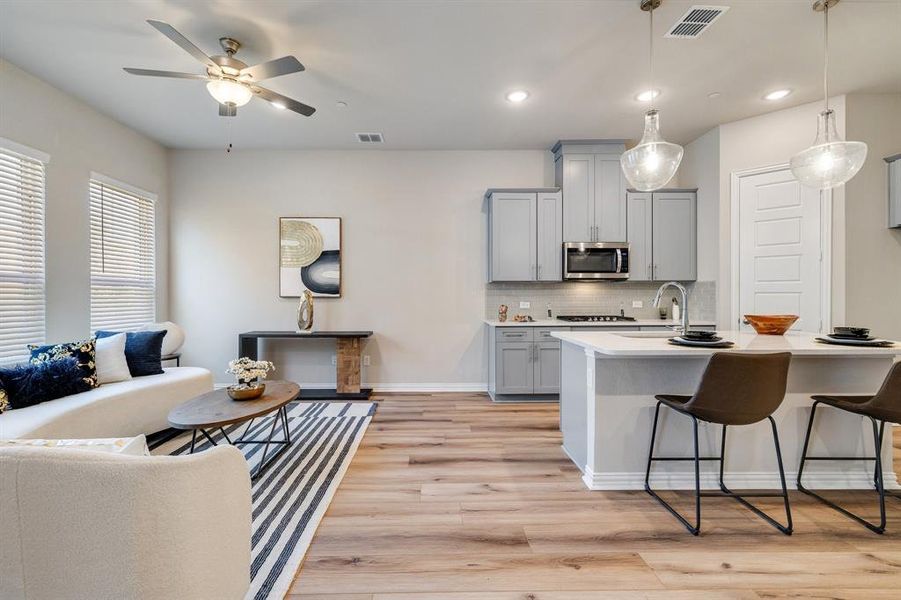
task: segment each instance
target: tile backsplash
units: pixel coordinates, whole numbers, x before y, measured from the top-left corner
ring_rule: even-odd
[[[619,314],[622,307],[626,315],[642,319],[659,319],[658,309],[653,306],[652,301],[660,284],[653,282],[562,282],[544,284],[532,283],[490,283],[486,285],[486,319],[496,319],[499,305],[506,304],[509,308],[508,315],[527,314],[536,319],[546,318],[548,303],[554,316],[580,314]],[[694,320],[705,320],[714,321],[716,316],[716,284],[712,281],[699,281],[686,284],[689,295],[689,317]],[[673,297],[679,298],[678,290],[670,289],[665,292],[663,305],[669,309]],[[643,301],[643,308],[632,308],[633,300]],[[521,301],[531,302],[528,309],[519,308]]]

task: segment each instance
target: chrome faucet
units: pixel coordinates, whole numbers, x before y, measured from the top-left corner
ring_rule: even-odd
[[[682,333],[686,333],[689,331],[688,300],[688,293],[685,287],[679,283],[674,281],[670,281],[661,285],[656,294],[652,304],[656,307],[660,307],[659,306],[663,292],[669,287],[673,287],[681,292],[682,300],[681,308],[682,312],[681,319],[681,327]]]

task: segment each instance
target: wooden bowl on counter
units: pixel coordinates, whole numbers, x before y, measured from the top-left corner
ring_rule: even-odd
[[[758,334],[765,335],[784,335],[799,318],[799,315],[744,315],[745,320],[751,325]]]

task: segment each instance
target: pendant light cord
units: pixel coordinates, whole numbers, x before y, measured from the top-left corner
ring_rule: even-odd
[[[652,1],[650,6],[649,15],[650,16],[649,23],[649,70],[650,82],[649,93],[651,97],[650,99],[649,106],[650,110],[655,110],[655,104],[654,78],[653,61],[653,19],[654,5]]]
[[[824,73],[823,80],[824,98],[825,110],[829,111],[828,81],[828,40],[829,26],[828,22],[829,2],[826,0],[823,11],[824,15]]]

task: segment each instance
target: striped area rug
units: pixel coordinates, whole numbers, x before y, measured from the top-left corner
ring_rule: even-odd
[[[360,442],[376,408],[376,403],[294,402],[287,407],[292,443],[252,484],[252,513],[251,583],[247,600],[281,599],[287,592],[317,528]],[[185,455],[190,449],[190,433],[185,433],[154,449],[153,454]],[[272,417],[254,420],[248,439],[265,439],[272,425]],[[262,445],[240,445],[251,469],[255,469],[262,453]],[[231,440],[244,432],[246,424],[224,428]],[[207,440],[199,437],[195,452],[212,447]],[[209,432],[217,443],[224,441],[221,432]],[[276,439],[281,439],[277,428]]]

